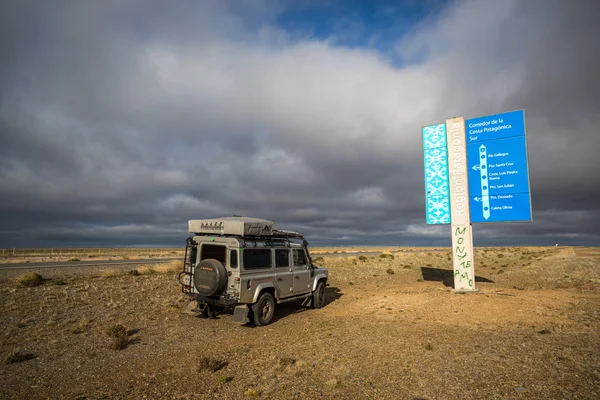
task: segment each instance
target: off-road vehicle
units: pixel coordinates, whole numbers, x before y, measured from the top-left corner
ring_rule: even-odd
[[[308,244],[301,233],[273,229],[274,222],[262,219],[242,217],[226,217],[216,219],[192,220],[188,222],[189,232],[193,234],[187,241],[183,270],[178,277],[184,294],[198,302],[195,310],[208,318],[224,310],[233,310],[233,321],[243,324],[252,321],[257,327],[271,323],[275,310],[275,305],[287,302],[297,301],[317,309],[323,306],[329,270],[314,265],[308,250]]]

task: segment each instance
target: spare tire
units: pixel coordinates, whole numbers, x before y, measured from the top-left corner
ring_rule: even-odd
[[[221,293],[227,284],[227,273],[222,263],[214,259],[205,259],[198,264],[195,268],[194,275],[194,285],[198,294],[205,296],[213,296]]]

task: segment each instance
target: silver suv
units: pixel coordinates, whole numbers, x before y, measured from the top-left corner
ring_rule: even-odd
[[[240,217],[226,217],[217,219],[193,220],[188,221],[189,232],[193,234],[187,241],[183,271],[178,274],[183,293],[198,302],[198,308],[194,310],[209,318],[226,309],[233,309],[233,321],[242,324],[252,321],[256,326],[262,326],[270,323],[274,315],[276,304],[295,301],[314,308],[320,308],[324,305],[325,293],[328,277],[328,270],[314,265],[308,250],[308,244],[303,235],[298,233],[273,229],[273,222],[263,219]]]

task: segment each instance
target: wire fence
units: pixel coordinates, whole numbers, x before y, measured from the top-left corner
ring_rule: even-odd
[[[4,248],[0,250],[1,256],[33,256],[42,255],[46,256],[51,255],[91,255],[95,254],[104,255],[143,254],[168,253],[175,255],[183,254],[184,249],[180,248]]]

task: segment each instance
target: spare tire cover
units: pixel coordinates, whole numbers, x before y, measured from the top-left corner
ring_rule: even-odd
[[[194,276],[194,285],[197,292],[204,296],[212,296],[221,293],[227,284],[227,274],[225,268],[222,263],[214,259],[207,259],[202,261],[195,267]]]

